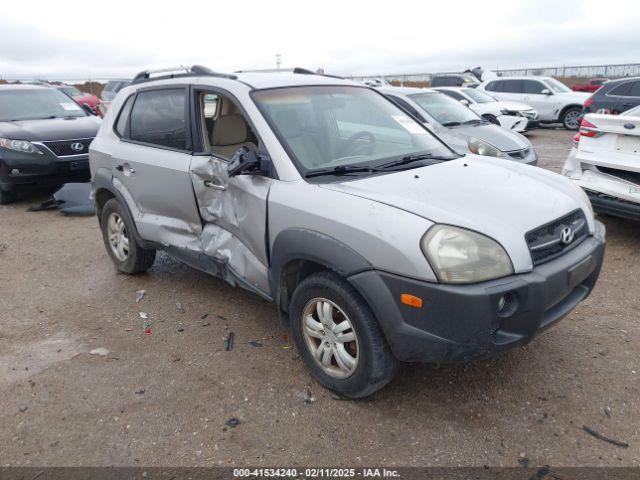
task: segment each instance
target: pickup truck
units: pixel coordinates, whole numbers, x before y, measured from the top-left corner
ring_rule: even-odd
[[[598,90],[602,86],[604,82],[610,80],[606,78],[598,78],[594,79],[590,79],[586,84],[575,84],[570,87],[574,91],[584,92],[588,92],[592,93]]]

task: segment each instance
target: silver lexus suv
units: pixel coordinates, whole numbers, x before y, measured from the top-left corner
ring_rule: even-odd
[[[558,174],[499,158],[457,154],[426,127],[375,90],[367,86],[297,69],[293,73],[225,75],[195,65],[183,73],[141,73],[117,95],[90,149],[90,166],[97,210],[106,250],[120,272],[134,274],[151,268],[158,248],[190,265],[252,291],[275,303],[281,323],[291,331],[299,352],[314,376],[326,387],[350,398],[365,397],[390,382],[401,362],[465,362],[529,342],[539,332],[560,320],[590,293],[599,275],[606,237],[583,191]]]

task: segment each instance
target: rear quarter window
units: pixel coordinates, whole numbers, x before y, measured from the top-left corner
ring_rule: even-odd
[[[631,87],[631,83],[623,83],[612,88],[608,93],[608,95],[613,96],[628,96],[630,92]]]
[[[184,88],[177,89],[164,89],[144,91],[138,93],[130,115],[130,139],[135,141],[180,150],[187,150],[186,133],[186,97]]]

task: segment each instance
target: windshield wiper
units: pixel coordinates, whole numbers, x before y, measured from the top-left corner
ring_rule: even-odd
[[[342,175],[353,173],[367,173],[379,171],[378,169],[373,167],[357,166],[336,166],[335,168],[329,169],[313,170],[308,172],[303,176],[306,178],[328,175],[333,175],[337,176]]]
[[[466,121],[462,124],[467,125],[482,124],[489,123],[488,121],[481,119],[474,119]]]
[[[449,122],[444,122],[440,125],[447,127],[454,126],[458,126],[462,124],[461,122],[457,121],[447,121]]]
[[[398,160],[381,165],[376,168],[381,169],[387,169],[412,163],[423,160],[451,160],[459,157],[451,156],[435,155],[426,153],[424,154],[417,154],[405,156]]]

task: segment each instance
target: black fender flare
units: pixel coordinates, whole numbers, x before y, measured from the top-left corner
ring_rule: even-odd
[[[372,265],[361,255],[353,249],[340,241],[323,233],[309,229],[297,228],[291,228],[281,232],[276,236],[271,249],[269,275],[269,283],[273,297],[280,306],[280,294],[283,269],[289,263],[296,260],[311,261],[334,271],[345,278],[360,272],[373,269]]]

